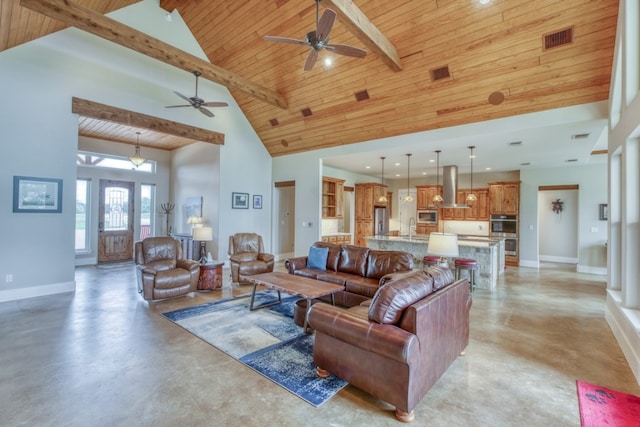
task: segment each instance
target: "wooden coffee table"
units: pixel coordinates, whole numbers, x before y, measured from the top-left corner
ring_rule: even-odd
[[[275,305],[281,303],[281,291],[293,295],[299,296],[306,299],[307,303],[303,328],[305,332],[308,332],[308,316],[313,300],[327,295],[331,295],[332,304],[335,304],[335,293],[344,290],[344,286],[282,272],[270,272],[245,277],[247,281],[253,284],[250,306],[251,311]],[[278,291],[278,300],[266,303],[259,306],[254,306],[256,289],[259,285]]]

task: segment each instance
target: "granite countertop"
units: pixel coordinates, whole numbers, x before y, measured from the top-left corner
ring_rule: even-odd
[[[330,233],[322,234],[322,237],[335,236],[348,236],[352,234],[353,233],[343,232],[332,232]]]
[[[461,246],[488,247],[499,244],[501,239],[494,239],[483,237],[474,238],[458,237],[458,244]],[[410,240],[408,235],[404,235],[402,236],[370,236],[366,239],[372,239],[390,241],[394,241],[416,243],[428,243],[429,237],[425,235],[412,236]]]

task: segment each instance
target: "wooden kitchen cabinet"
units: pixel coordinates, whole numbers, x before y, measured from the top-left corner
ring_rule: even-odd
[[[438,232],[438,224],[417,224],[416,229],[416,234],[427,235],[428,235],[433,232]]]
[[[374,212],[374,207],[387,206],[377,201],[380,195],[386,195],[388,186],[376,183],[362,183],[360,184],[355,184],[355,231],[354,242],[356,245],[366,247],[366,237],[375,235],[373,220]]]
[[[466,196],[473,191],[470,190],[465,191],[465,203],[471,207],[464,210],[464,220],[488,221],[489,219],[488,201],[489,197],[489,189],[477,189],[472,192],[476,195],[477,200],[473,202],[466,202]]]
[[[489,183],[489,208],[490,214],[518,215],[519,211],[520,182],[500,182],[498,183]]]
[[[327,177],[323,177],[322,184],[322,218],[342,218],[343,214],[344,186],[344,180]]]
[[[433,202],[433,197],[437,194],[443,195],[442,185],[423,185],[421,186],[416,186],[416,209],[421,210],[434,209],[429,207]]]
[[[355,220],[355,245],[363,247],[367,247],[366,237],[374,235],[374,225],[373,220]]]

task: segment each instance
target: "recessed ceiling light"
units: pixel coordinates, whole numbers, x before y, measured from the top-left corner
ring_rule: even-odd
[[[422,175],[427,175],[427,172],[422,172]]]
[[[486,167],[485,170],[490,170],[493,168],[489,167]]]
[[[436,161],[432,159],[429,160],[430,163],[434,163]]]
[[[400,174],[397,174],[394,176],[399,177],[400,177]]]
[[[365,169],[369,169],[372,167],[370,166],[365,166]]]
[[[396,162],[398,163],[393,164],[396,166],[400,166],[400,163]]]
[[[172,17],[171,13],[167,12],[165,15],[165,20],[168,22],[172,22]]]

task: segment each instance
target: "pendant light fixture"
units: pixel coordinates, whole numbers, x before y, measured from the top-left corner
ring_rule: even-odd
[[[437,173],[436,171],[437,179],[437,183],[436,188],[440,187],[439,186],[439,157],[441,150],[436,150],[437,158]],[[432,200],[435,203],[442,203],[443,199],[439,191],[438,191]]]
[[[410,158],[412,154],[406,154],[407,158],[407,193],[405,197],[403,199],[404,202],[409,202],[407,203],[413,202],[414,198],[411,196],[410,191]]]
[[[466,199],[467,202],[473,202],[477,201],[477,197],[473,191],[473,160],[475,156],[474,157],[473,151],[475,147],[476,146],[469,146],[470,152],[470,160],[471,164],[470,175],[470,181],[471,185],[470,192],[467,194]]]
[[[384,193],[378,198],[378,202],[386,204],[389,201]],[[382,185],[384,185],[384,160],[387,158],[383,156],[381,157],[380,157],[382,164]]]
[[[147,160],[141,156],[140,151],[139,142],[139,138],[140,132],[136,132],[137,137],[134,156],[129,157],[130,162],[135,166],[138,167],[143,164],[143,163]]]

